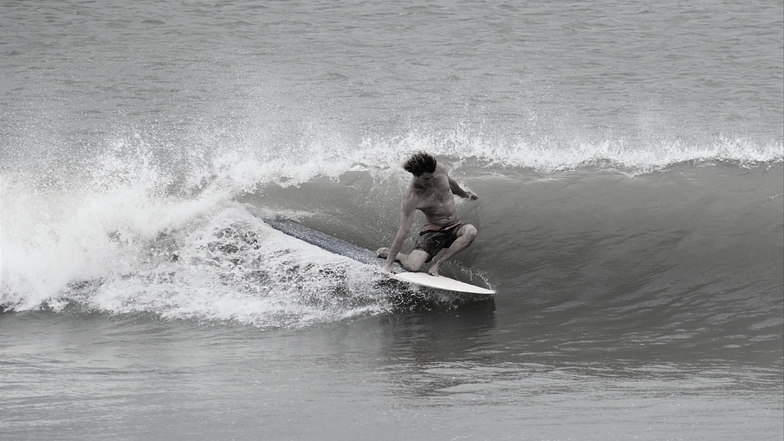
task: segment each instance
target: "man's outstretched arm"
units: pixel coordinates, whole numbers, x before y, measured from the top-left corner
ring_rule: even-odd
[[[463,198],[469,198],[472,200],[478,199],[478,196],[474,193],[470,191],[466,191],[460,187],[456,181],[450,177],[448,177],[450,188],[453,194]]]

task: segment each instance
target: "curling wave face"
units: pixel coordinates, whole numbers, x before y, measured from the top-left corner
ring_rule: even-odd
[[[763,146],[735,140],[700,148],[666,144],[655,151],[624,149],[607,141],[597,145],[537,146],[489,144],[478,135],[455,133],[423,136],[417,132],[384,140],[365,139],[357,149],[304,138],[295,149],[255,149],[243,143],[215,151],[184,146],[176,155],[138,134],[119,138],[101,155],[42,174],[5,171],[3,178],[2,306],[7,310],[93,310],[116,314],[141,313],[170,318],[243,322],[265,327],[294,326],[386,311],[394,307],[389,294],[401,294],[372,269],[273,232],[248,207],[311,221],[318,228],[372,249],[386,243],[395,230],[399,198],[408,178],[398,165],[408,151],[430,150],[451,168],[453,175],[482,196],[479,205],[459,204],[464,216],[480,227],[483,235],[476,248],[454,263],[451,275],[475,274],[511,293],[563,276],[562,284],[594,283],[592,274],[561,274],[562,261],[544,269],[538,283],[525,262],[552,259],[553,243],[569,248],[595,237],[598,248],[575,251],[587,256],[572,263],[581,268],[606,259],[602,241],[627,247],[637,235],[659,235],[676,248],[692,240],[699,248],[686,247],[685,255],[702,253],[713,236],[752,235],[738,243],[744,249],[758,245],[768,224],[776,235],[781,197],[774,192],[781,173],[781,145]],[[706,226],[700,214],[707,208],[732,222],[732,226]],[[732,209],[758,220],[741,229],[726,210]],[[745,199],[773,210],[760,219]],[[680,256],[663,251],[662,264],[672,268]],[[626,233],[607,231],[607,221],[595,222],[608,213],[617,214],[608,222]],[[529,238],[514,251],[506,247],[520,237]],[[642,273],[642,279],[666,276]],[[775,262],[775,252],[765,254]],[[645,217],[645,226],[634,230]]]

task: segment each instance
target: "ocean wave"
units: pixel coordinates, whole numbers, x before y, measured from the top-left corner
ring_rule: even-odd
[[[338,234],[347,227],[353,235],[369,238],[366,247],[377,246],[395,226],[387,222],[398,214],[400,192],[409,176],[399,166],[412,151],[427,150],[449,164],[454,173],[482,190],[483,238],[503,237],[507,229],[518,236],[548,226],[554,219],[539,218],[540,224],[507,226],[519,213],[493,212],[494,196],[521,208],[532,203],[527,182],[567,181],[571,188],[583,188],[566,211],[574,214],[574,222],[561,220],[562,234],[591,234],[584,229],[607,225],[576,209],[589,202],[613,212],[599,196],[610,192],[640,213],[646,211],[648,193],[630,194],[613,188],[614,180],[595,187],[591,178],[603,179],[608,171],[619,171],[634,180],[625,182],[629,189],[646,182],[653,171],[684,171],[678,167],[714,163],[750,168],[775,166],[783,160],[782,143],[761,144],[743,139],[720,138],[695,145],[680,141],[651,143],[642,149],[617,141],[505,141],[461,128],[445,133],[410,132],[400,136],[366,138],[357,145],[349,145],[338,137],[308,135],[292,146],[258,144],[252,135],[217,145],[213,141],[180,146],[160,145],[154,138],[135,133],[114,136],[100,154],[85,155],[61,166],[51,163],[15,170],[4,168],[1,185],[3,207],[0,303],[4,309],[19,311],[42,308],[62,311],[75,306],[118,314],[152,313],[165,318],[190,318],[248,323],[264,327],[293,326],[386,311],[393,307],[388,295],[400,289],[376,285],[383,278],[354,262],[339,259],[323,251],[303,248],[289,238],[277,238],[262,221],[249,214],[238,200],[250,199],[260,208],[326,217],[328,232]],[[699,219],[706,206],[697,186],[672,217]],[[536,207],[561,207],[561,186],[544,191]],[[667,189],[655,203],[663,206],[675,196],[656,176],[651,183]],[[652,217],[661,223],[648,225],[652,231],[671,233],[670,220]],[[781,191],[750,198],[760,204],[780,200]],[[704,175],[705,185],[724,185],[722,177]],[[727,195],[754,191],[754,182],[739,190],[726,189]],[[480,179],[499,174],[513,179],[499,183]],[[677,231],[702,231],[699,224],[686,224]],[[500,274],[490,274],[493,283],[508,284]],[[561,243],[561,237],[542,237],[546,243]],[[486,226],[490,225],[507,225],[501,233]],[[558,173],[578,169],[577,177]],[[502,248],[491,248],[487,253],[498,256]],[[264,241],[264,248],[253,245],[249,240]],[[675,185],[664,172],[662,181]],[[626,212],[616,220],[635,217]]]

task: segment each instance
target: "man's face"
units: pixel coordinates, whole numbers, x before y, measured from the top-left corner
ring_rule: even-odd
[[[434,175],[435,174],[426,172],[421,175],[417,177],[416,178],[419,185],[423,187],[428,187],[431,185]]]

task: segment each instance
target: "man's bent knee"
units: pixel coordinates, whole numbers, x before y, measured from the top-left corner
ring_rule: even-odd
[[[470,224],[466,224],[461,230],[461,236],[463,237],[470,242],[474,240],[478,233],[478,231],[474,226]]]
[[[408,256],[404,265],[405,268],[410,271],[415,272],[420,270],[426,261],[429,256],[425,251],[419,250],[413,250]]]

